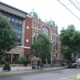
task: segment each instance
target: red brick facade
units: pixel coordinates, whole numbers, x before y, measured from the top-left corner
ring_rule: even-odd
[[[32,43],[32,18],[28,17],[29,16],[26,16],[25,25],[25,29],[24,42],[24,46],[26,47],[30,47],[30,46]],[[24,48],[24,56],[28,56],[30,59],[30,49],[26,48]]]

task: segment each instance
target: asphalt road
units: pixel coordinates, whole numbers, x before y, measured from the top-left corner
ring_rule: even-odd
[[[36,73],[32,73],[28,74],[29,73],[24,74],[14,75],[8,76],[4,76],[0,77],[0,80],[61,80],[59,79],[64,78],[70,76],[71,76],[77,73],[80,73],[80,68],[69,68],[71,69],[66,69],[53,71],[43,72]]]

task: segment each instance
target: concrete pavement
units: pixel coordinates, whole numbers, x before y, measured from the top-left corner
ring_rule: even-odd
[[[7,76],[12,75],[19,74],[32,73],[43,72],[55,70],[65,69],[66,67],[67,66],[61,67],[57,67],[45,68],[41,69],[43,70],[37,69],[33,69],[33,71],[31,66],[26,66],[28,67],[11,67],[11,71],[1,71],[2,69],[0,67],[0,76]]]

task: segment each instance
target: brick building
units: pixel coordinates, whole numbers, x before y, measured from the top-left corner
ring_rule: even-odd
[[[61,60],[62,58],[60,48],[60,44],[58,32],[58,27],[52,19],[48,20],[50,21],[43,22],[38,16],[38,15],[34,10],[34,9],[29,13],[28,13],[27,17],[29,18],[26,18],[26,21],[30,21],[28,20],[32,19],[32,21],[27,23],[26,26],[27,30],[30,31],[30,35],[29,38],[28,38],[25,40],[30,42],[27,42],[25,46],[30,46],[27,44],[31,44],[30,45],[34,42],[35,42],[39,33],[44,33],[50,38],[52,45],[51,58],[49,59],[53,60],[57,59],[55,60]],[[29,23],[33,25],[28,26]]]

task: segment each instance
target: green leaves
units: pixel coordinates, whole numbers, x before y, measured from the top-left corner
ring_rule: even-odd
[[[75,53],[80,51],[79,47],[80,49],[80,31],[76,31],[74,27],[74,25],[68,25],[67,29],[64,29],[64,27],[61,31],[60,37],[61,43],[61,50],[62,54],[66,55],[65,57],[65,59],[67,55],[68,57],[67,58],[70,56],[71,56],[72,53],[76,54]]]
[[[47,59],[45,58],[49,59],[50,58],[51,48],[51,43],[48,37],[44,34],[39,34],[37,38],[37,41],[32,44],[31,47],[30,51],[32,55],[33,55],[42,59]]]
[[[3,53],[7,52],[8,51],[9,51],[17,45],[15,43],[17,39],[17,34],[12,28],[8,20],[5,18],[0,14],[0,54]]]

